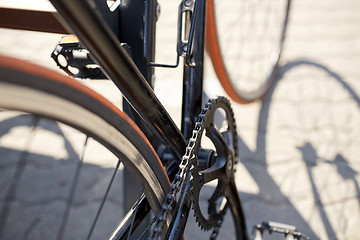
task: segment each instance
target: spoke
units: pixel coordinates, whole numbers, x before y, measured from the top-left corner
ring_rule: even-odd
[[[35,136],[35,131],[37,127],[39,122],[39,118],[38,117],[34,117],[33,127],[32,127],[29,135],[19,159],[16,168],[13,178],[14,179],[11,184],[9,188],[8,192],[4,200],[4,203],[1,209],[0,220],[0,237],[1,239],[9,213],[10,209],[10,205],[13,200],[14,200],[19,181],[24,170],[26,165],[26,160],[28,157],[30,149],[31,144]]]
[[[89,137],[87,135],[86,137],[82,151],[81,155],[80,160],[77,165],[73,182],[72,188],[71,188],[66,207],[61,224],[59,230],[58,229],[57,240],[58,240],[62,239],[64,234],[68,219],[70,211],[71,206],[73,201],[77,185],[79,178],[84,156],[85,155],[85,151]]]
[[[136,215],[138,210],[141,197],[143,193],[144,188],[142,185],[141,190],[139,193],[138,201],[137,201],[135,209],[134,216],[133,216],[129,232],[127,238],[127,240],[130,238],[134,224],[135,218],[136,220]]]
[[[150,212],[151,208],[144,194],[142,194],[140,198],[136,204],[130,210],[121,221],[110,237],[107,239],[111,240],[115,240],[124,239],[128,236],[128,233],[130,230],[131,225],[133,224],[133,229],[136,229],[139,225],[144,219],[147,215]],[[138,209],[137,211],[136,218],[135,217],[134,218],[136,205]],[[146,228],[145,232],[148,230]],[[145,233],[141,234],[144,235]]]
[[[90,238],[92,234],[96,224],[101,212],[103,207],[106,200],[111,187],[114,179],[121,163],[120,159],[119,159],[109,184],[103,198],[92,225],[89,233],[87,239],[91,239]]]
[[[157,218],[155,217],[154,217],[151,223],[150,225],[149,223],[149,225],[141,235],[139,238],[139,240],[143,239],[143,238],[145,235],[149,230],[152,225],[156,222]]]

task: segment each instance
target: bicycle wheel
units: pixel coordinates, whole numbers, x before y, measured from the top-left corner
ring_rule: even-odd
[[[263,96],[273,81],[277,64],[281,54],[289,12],[290,4],[290,0],[260,1],[232,1],[210,0],[207,5],[206,40],[206,49],[212,61],[213,66],[217,76],[228,95],[235,101],[242,103],[247,103],[255,100]]]
[[[0,239],[107,239],[120,221],[123,230],[124,238],[138,226],[139,215],[148,212],[149,205],[154,216],[159,213],[166,193],[171,187],[163,167],[153,148],[143,134],[127,116],[102,97],[74,80],[51,71],[16,59],[0,56],[0,202]],[[125,210],[120,209],[123,204],[121,178],[123,169],[129,170],[137,181],[140,189],[136,190],[141,200],[145,194],[148,203],[134,206],[123,219]]]

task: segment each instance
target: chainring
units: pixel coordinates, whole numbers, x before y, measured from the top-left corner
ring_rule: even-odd
[[[217,209],[217,201],[224,196],[226,200],[225,189],[233,180],[235,168],[235,164],[237,161],[237,139],[236,126],[233,112],[228,99],[224,97],[217,97],[219,98],[209,100],[202,110],[196,123],[192,136],[189,140],[185,153],[179,166],[179,170],[171,184],[171,191],[167,194],[166,199],[163,204],[161,213],[157,216],[156,223],[152,231],[150,239],[153,240],[158,239],[163,232],[164,226],[169,213],[176,202],[176,195],[185,181],[189,181],[188,174],[191,169],[192,196],[194,215],[201,229],[206,230],[214,229],[210,239],[215,239],[217,235],[227,208],[227,204],[222,208]],[[201,189],[207,181],[209,176],[219,181],[213,194],[208,200],[208,211],[209,217],[204,216],[200,208],[199,201],[199,197]],[[208,151],[212,156],[213,161],[211,166],[204,167],[199,164],[199,155],[201,144],[202,135],[204,130],[215,146],[216,151]],[[214,120],[215,113],[218,109],[222,109],[227,123],[227,127],[225,131],[221,132],[215,127]],[[180,195],[184,194],[183,190]]]
[[[199,226],[203,230],[217,229],[221,224],[228,205],[225,193],[225,188],[230,181],[230,179],[234,177],[235,165],[237,162],[237,135],[234,114],[228,99],[224,97],[217,97],[219,98],[209,100],[199,116],[198,125],[202,125],[195,128],[198,132],[192,135],[197,137],[189,140],[195,142],[194,149],[195,158],[192,159],[193,168],[191,169],[193,180],[192,196],[194,215]],[[207,212],[207,216],[201,211],[199,200],[200,196],[200,192],[204,184],[213,180],[217,180],[217,184],[214,192],[208,200]],[[199,163],[199,153],[201,150],[202,137],[207,137],[212,143],[215,148],[211,155],[211,159],[205,167]],[[215,119],[215,115],[224,118],[221,122],[228,125],[224,128],[219,128],[216,123],[219,119]],[[220,206],[220,202],[225,203]]]

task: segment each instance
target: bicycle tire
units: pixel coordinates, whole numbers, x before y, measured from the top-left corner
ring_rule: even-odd
[[[165,198],[165,194],[170,190],[170,183],[163,166],[149,142],[139,128],[121,111],[98,94],[74,80],[47,69],[17,59],[0,56],[0,113],[4,113],[4,109],[24,112],[32,114],[37,118],[42,117],[60,122],[80,131],[85,134],[86,138],[91,137],[111,151],[135,177],[143,187],[146,196],[154,215],[161,213],[161,205]],[[0,194],[2,202],[0,209],[0,238],[7,238],[4,231],[12,228],[10,221],[11,215],[5,213],[9,207],[17,203],[9,202],[10,191]],[[0,144],[5,142],[3,135],[11,130],[6,130],[2,124],[0,135]],[[79,172],[75,171],[74,180],[80,176]],[[62,238],[63,233],[58,233],[57,239]],[[29,224],[39,225],[39,220]],[[24,149],[25,155],[29,156],[28,150]],[[78,181],[73,180],[72,185],[77,185]],[[2,154],[1,160],[5,160],[6,155]],[[38,235],[35,239],[42,239]],[[89,230],[91,236],[93,229]],[[13,191],[13,195],[19,194]]]
[[[210,57],[216,74],[222,86],[231,99],[239,103],[248,103],[260,98],[264,95],[274,81],[276,76],[276,70],[283,46],[289,15],[290,4],[291,0],[263,1],[261,4],[256,1],[222,1],[210,0],[207,4],[206,43],[206,49]]]

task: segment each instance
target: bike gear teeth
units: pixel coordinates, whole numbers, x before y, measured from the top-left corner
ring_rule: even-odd
[[[158,217],[150,238],[154,240],[159,238],[162,233],[165,223],[169,217],[168,214],[174,206],[176,196],[190,171],[192,175],[190,182],[192,183],[191,193],[193,205],[192,208],[194,212],[194,216],[199,227],[203,230],[207,230],[214,229],[209,239],[216,239],[223,221],[223,217],[226,211],[226,207],[218,214],[214,214],[217,209],[208,209],[210,215],[211,214],[212,219],[210,220],[206,219],[201,212],[199,205],[199,200],[198,198],[200,190],[203,185],[201,181],[201,175],[197,166],[197,158],[200,145],[201,135],[205,128],[204,123],[210,120],[213,121],[213,115],[217,108],[221,107],[226,113],[229,126],[232,126],[230,130],[233,137],[233,148],[235,155],[235,159],[237,159],[237,137],[236,128],[233,111],[230,105],[230,101],[224,97],[219,97],[215,99],[210,99],[202,110],[196,123],[190,139],[189,139],[185,154],[182,158],[179,168],[179,170],[171,184],[171,191],[166,196],[166,198],[163,204],[161,213]]]

